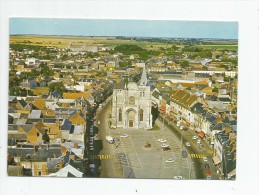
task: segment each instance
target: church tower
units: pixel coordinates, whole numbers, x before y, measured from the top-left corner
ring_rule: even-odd
[[[127,80],[123,80],[115,87],[113,91],[112,114],[112,126],[115,128],[132,129],[130,128],[137,129],[147,129],[152,128],[151,101],[151,97],[150,86],[147,85],[148,81],[145,67],[143,67],[141,78],[139,84],[135,82],[128,82]]]

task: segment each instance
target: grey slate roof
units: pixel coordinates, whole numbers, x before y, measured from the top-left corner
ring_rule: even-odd
[[[65,119],[62,124],[61,129],[61,130],[65,130],[70,131],[72,127],[72,122],[66,119]]]
[[[36,154],[34,154],[34,148],[8,148],[8,154],[9,154],[15,157],[21,157],[21,161],[29,161],[28,156],[27,158],[28,153],[30,156],[30,160],[34,162],[47,162],[47,159],[50,158],[56,158],[62,156],[62,154],[60,148],[40,149],[37,150]]]
[[[42,114],[41,110],[32,110],[30,114],[28,115],[28,119],[37,119],[41,118]]]

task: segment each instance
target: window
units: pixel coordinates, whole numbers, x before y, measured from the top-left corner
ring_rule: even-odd
[[[143,121],[143,109],[140,109],[140,121]]]
[[[39,132],[37,132],[37,137],[39,137]]]
[[[122,120],[122,109],[120,107],[119,112],[119,122],[123,121]]]
[[[135,105],[135,98],[132,96],[130,96],[129,99],[129,104],[131,105]]]
[[[38,169],[42,169],[42,164],[38,164]]]
[[[142,96],[145,97],[145,92],[142,92]]]

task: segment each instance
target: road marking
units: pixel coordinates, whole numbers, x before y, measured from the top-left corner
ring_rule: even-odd
[[[192,153],[193,154],[189,154],[187,155],[191,158],[204,158],[205,157],[204,154],[200,154]]]

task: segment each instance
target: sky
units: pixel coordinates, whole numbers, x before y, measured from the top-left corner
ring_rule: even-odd
[[[10,35],[24,34],[47,35],[61,35],[84,36],[122,36],[145,37],[158,37],[181,38],[205,38],[228,39],[238,39],[238,22],[221,22],[199,21],[183,21],[161,20],[121,20],[87,19],[66,19],[34,18],[10,18]]]

